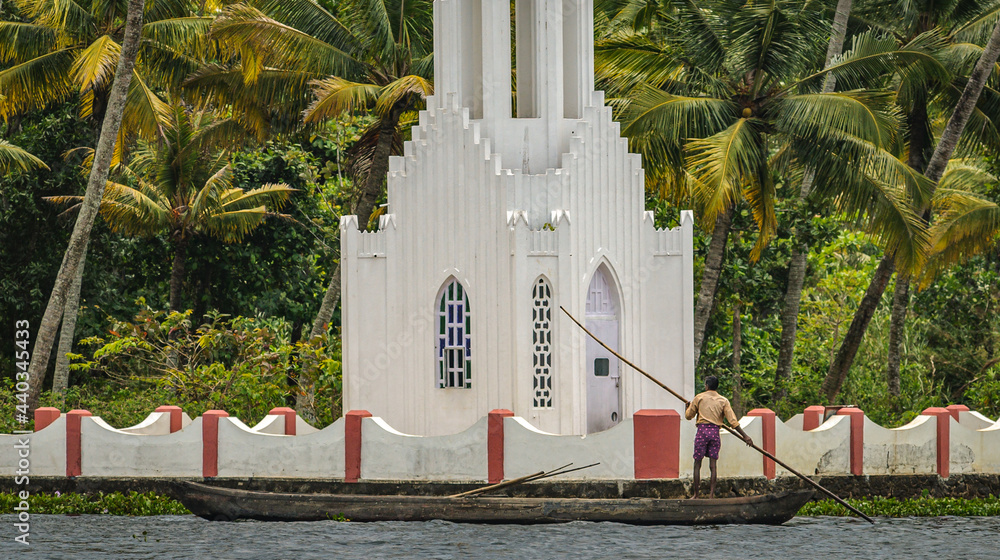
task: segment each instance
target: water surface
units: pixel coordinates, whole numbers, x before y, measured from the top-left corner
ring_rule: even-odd
[[[251,559],[372,559],[389,558],[481,559],[611,558],[615,559],[712,557],[729,559],[784,558],[907,558],[997,559],[1000,555],[1000,517],[954,517],[879,519],[876,527],[854,518],[800,517],[782,526],[639,527],[612,523],[574,523],[542,526],[476,525],[430,522],[337,523],[332,521],[287,523],[241,522],[208,522],[194,516],[160,516],[148,517],[33,515],[30,548],[12,541],[14,516],[1,515],[0,559],[204,559],[208,560]]]

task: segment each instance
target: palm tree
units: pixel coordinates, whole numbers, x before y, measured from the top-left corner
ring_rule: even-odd
[[[927,166],[934,148],[933,122],[936,115],[948,114],[963,94],[969,73],[983,51],[977,44],[984,42],[1000,17],[1000,3],[995,0],[971,0],[953,3],[917,2],[881,2],[873,0],[860,3],[856,12],[861,19],[881,30],[887,43],[895,43],[898,49],[923,50],[926,54],[925,64],[930,72],[913,72],[911,61],[904,60],[889,72],[886,83],[894,86],[898,103],[905,112],[908,131],[907,144],[907,162],[914,170],[927,173],[928,177],[936,181]],[[888,252],[876,272],[824,380],[824,392],[832,401],[845,379],[869,323],[894,271],[892,252]],[[985,85],[971,113],[960,150],[967,152],[987,147],[1000,148],[1000,90]],[[899,384],[900,347],[909,299],[911,271],[904,270],[897,276],[893,300],[887,366],[887,381],[891,391],[898,395]],[[931,220],[929,199],[913,208],[926,222]],[[948,158],[935,173],[940,177]]]
[[[29,376],[28,407],[34,409],[37,405],[60,319],[66,314],[66,302],[78,296],[79,286],[74,284],[74,278],[81,274],[91,230],[103,196],[110,167],[114,154],[138,54],[144,7],[144,0],[128,0],[123,40],[108,98],[107,110],[98,139],[85,195],[80,205],[80,211],[42,319],[39,325],[28,370]]]
[[[343,0],[336,15],[311,0],[265,0],[231,6],[216,20],[211,33],[228,50],[230,63],[206,66],[188,81],[188,87],[205,97],[211,95],[234,106],[252,128],[261,131],[275,128],[275,106],[283,113],[302,111],[306,125],[360,110],[373,110],[377,118],[354,147],[352,173],[360,187],[353,209],[361,224],[368,224],[378,201],[383,195],[389,155],[401,151],[400,119],[406,113],[414,110],[432,90],[432,0]],[[339,299],[339,266],[335,270],[311,333],[315,337],[325,331]]]
[[[229,243],[239,242],[284,203],[295,190],[283,184],[266,184],[246,192],[232,185],[232,172],[226,147],[240,132],[239,125],[230,119],[217,119],[209,112],[190,112],[177,103],[170,109],[170,120],[159,122],[161,137],[155,141],[140,141],[130,164],[120,166],[118,174],[122,182],[108,182],[100,210],[112,229],[133,236],[151,236],[165,234],[173,244],[169,303],[171,311],[180,311],[188,245],[198,235],[207,235]],[[77,203],[81,197],[61,196],[47,199],[57,203]]]
[[[890,152],[898,146],[899,119],[889,96],[876,90],[818,91],[821,78],[834,72],[845,84],[872,71],[871,63],[861,56],[831,65],[825,71],[810,73],[822,60],[826,31],[830,27],[816,7],[796,2],[744,3],[708,2],[680,2],[658,7],[655,16],[623,20],[617,13],[607,16],[608,34],[597,44],[596,63],[598,74],[623,108],[624,132],[644,158],[648,186],[679,198],[693,196],[712,235],[695,312],[695,357],[699,355],[713,304],[734,208],[742,202],[748,203],[759,231],[753,257],[758,257],[776,230],[774,177],[802,177],[808,167],[813,177],[812,197],[828,201],[847,217],[858,220],[908,267],[920,262],[927,235],[906,199],[923,200],[928,184]]]
[[[0,93],[0,117],[5,120],[80,96],[79,109],[82,118],[92,117],[99,127],[108,107],[111,83],[121,54],[127,3],[90,0],[10,0],[22,21],[0,21]],[[195,3],[189,0],[158,0],[145,6],[140,50],[128,91],[121,135],[138,135],[149,138],[155,134],[157,118],[169,109],[157,96],[156,91],[176,88],[182,79],[199,67],[198,55],[208,52],[209,45],[205,40],[212,18],[194,16]],[[127,143],[120,137],[116,149],[122,150]]]

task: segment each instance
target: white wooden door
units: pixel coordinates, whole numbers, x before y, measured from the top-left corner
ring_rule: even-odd
[[[587,361],[587,432],[591,433],[605,430],[615,425],[621,420],[620,403],[620,362],[614,355],[588,336],[586,353]],[[591,282],[586,305],[586,326],[592,333],[617,352],[619,348],[619,321],[617,311],[617,298],[613,292],[613,288],[602,269],[598,269]]]

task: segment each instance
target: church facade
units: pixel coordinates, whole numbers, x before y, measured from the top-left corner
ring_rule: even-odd
[[[343,375],[344,410],[365,409],[407,434],[434,435],[462,432],[493,409],[509,409],[545,432],[580,435],[605,430],[643,408],[680,408],[682,404],[600,347],[559,311],[563,307],[609,345],[688,398],[694,394],[692,214],[682,211],[677,229],[657,229],[644,205],[644,178],[640,157],[631,153],[600,92],[593,91],[593,0],[516,0],[516,51],[512,62],[510,3],[506,0],[434,0],[435,95],[429,97],[401,157],[392,157],[388,177],[388,208],[376,231],[364,231],[353,215],[341,220]],[[511,68],[516,66],[516,113],[512,93]]]

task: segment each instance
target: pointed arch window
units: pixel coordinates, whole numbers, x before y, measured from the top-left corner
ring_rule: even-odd
[[[439,296],[438,315],[439,332],[437,346],[438,388],[471,388],[471,315],[466,292],[457,280],[452,279],[444,288]]]
[[[533,407],[538,408],[552,408],[552,330],[551,326],[552,312],[552,302],[550,285],[545,278],[541,277],[535,283],[532,290],[533,384]]]

